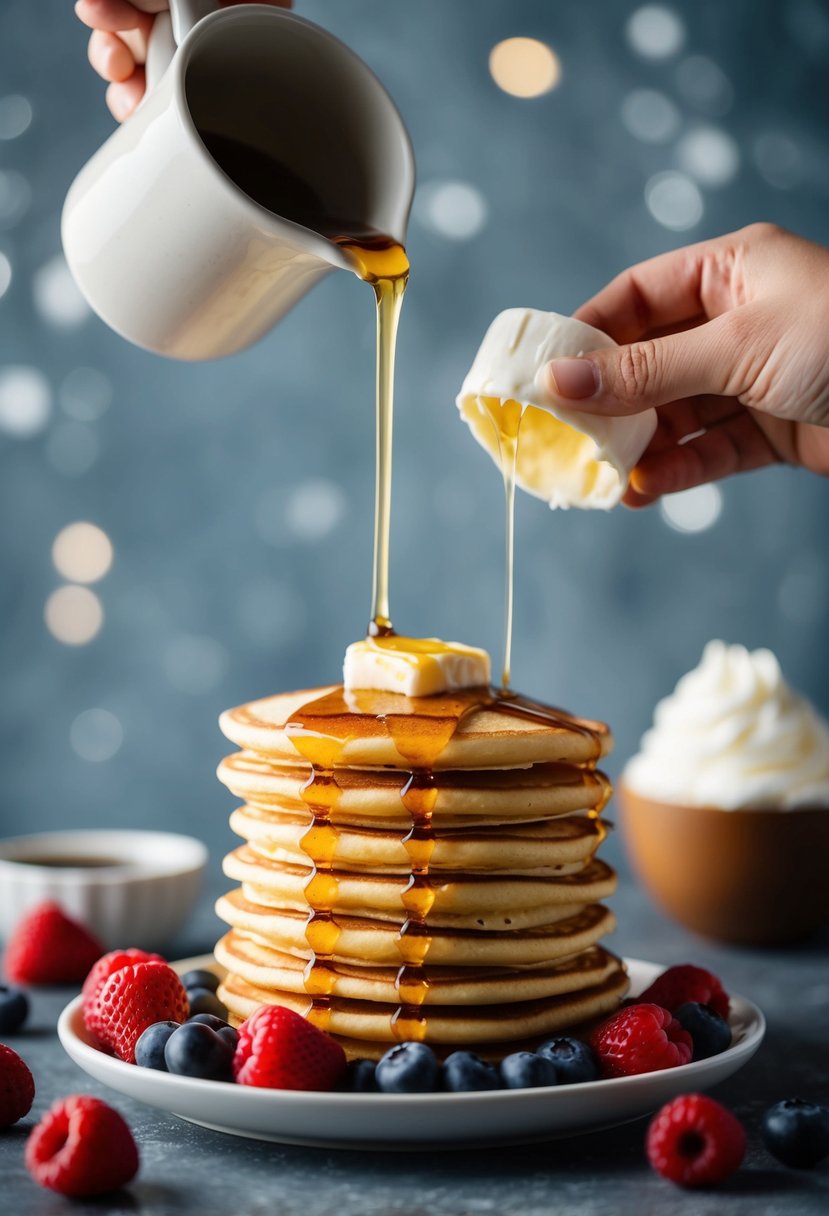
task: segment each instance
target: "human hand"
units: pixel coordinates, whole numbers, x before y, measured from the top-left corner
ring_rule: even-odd
[[[646,506],[662,495],[777,462],[789,462],[823,474],[829,473],[829,250],[769,224],[754,224],[737,232],[662,255],[623,272],[573,315],[606,332],[622,346],[593,352],[581,359],[556,359],[547,367],[551,385],[577,409],[594,414],[625,416],[656,406],[658,426],[650,445],[634,470],[623,501],[630,507]]]
[[[148,39],[156,13],[169,9],[169,0],[89,0],[77,0],[75,11],[80,20],[93,30],[89,40],[88,55],[91,65],[109,84],[106,94],[107,105],[115,118],[121,122],[132,113],[142,98],[145,88],[145,64]],[[291,0],[260,0],[275,6],[291,8]],[[220,0],[222,7],[244,0]]]

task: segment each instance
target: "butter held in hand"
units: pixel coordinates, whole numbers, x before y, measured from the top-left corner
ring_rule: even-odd
[[[657,426],[654,409],[627,418],[585,414],[551,390],[545,366],[556,357],[572,357],[617,345],[606,334],[573,318],[531,309],[515,308],[499,313],[488,330],[457,398],[457,407],[478,441],[500,465],[501,457],[500,433],[516,402],[521,411],[515,472],[516,484],[554,507],[611,508],[621,500],[631,470],[646,448]]]
[[[394,692],[413,697],[427,696],[487,685],[490,681],[490,658],[486,651],[459,643],[445,642],[435,638],[411,638],[393,635],[370,637],[347,646],[344,666],[344,686],[346,691],[369,690]]]

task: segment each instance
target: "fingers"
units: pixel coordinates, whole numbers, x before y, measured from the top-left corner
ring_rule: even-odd
[[[121,122],[131,115],[143,97],[145,89],[145,71],[143,67],[137,66],[129,79],[123,82],[111,83],[106,91],[106,100],[108,108],[117,121]]]
[[[152,25],[153,13],[168,8],[167,0],[156,0],[153,9],[145,0],[147,11],[141,11],[127,0],[78,0],[75,6],[76,15],[86,25],[94,30],[100,30],[116,33],[123,30],[140,29],[146,36]]]
[[[135,69],[136,63],[133,55],[125,43],[115,34],[95,29],[89,38],[88,55],[90,64],[103,79],[112,82],[126,81]]]

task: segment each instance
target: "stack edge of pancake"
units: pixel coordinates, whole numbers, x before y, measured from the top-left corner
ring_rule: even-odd
[[[421,1038],[442,1054],[463,1047],[494,1058],[615,1010],[628,988],[623,964],[600,943],[615,923],[602,901],[615,890],[615,873],[595,855],[606,833],[600,816],[611,789],[595,765],[612,743],[607,727],[559,713],[508,713],[489,703],[465,711],[424,775],[400,752],[399,724],[417,717],[421,701],[385,693],[371,712],[364,697],[348,734],[339,736],[336,763],[322,773],[298,750],[296,733],[308,719],[313,739],[321,721],[312,709],[342,692],[324,689],[272,697],[224,713],[221,729],[242,750],[221,762],[218,777],[244,803],[231,814],[231,827],[244,843],[225,858],[224,872],[239,885],[218,901],[217,912],[230,927],[215,948],[225,973],[219,994],[236,1024],[263,1003],[287,1005],[339,1039],[350,1056],[378,1057],[398,1040]],[[412,821],[412,782],[428,790],[428,817]],[[441,698],[431,697],[428,713],[434,718]],[[324,816],[320,815],[320,788],[326,790]]]

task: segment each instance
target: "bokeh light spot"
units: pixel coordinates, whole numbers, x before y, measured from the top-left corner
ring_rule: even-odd
[[[445,237],[456,240],[465,240],[476,236],[483,228],[487,219],[487,206],[483,195],[472,185],[457,180],[441,183],[431,183],[425,186],[419,192],[416,205],[417,217],[427,227]]]
[[[85,586],[65,585],[55,590],[48,599],[45,606],[44,617],[48,629],[57,640],[67,645],[84,645],[91,641],[101,629],[104,618],[103,608],[97,595]]]
[[[676,82],[678,91],[684,100],[711,117],[719,117],[727,113],[733,104],[734,90],[730,81],[713,59],[700,55],[689,55],[678,64],[676,71]]]
[[[712,126],[700,126],[684,135],[677,146],[677,157],[680,168],[707,187],[722,187],[733,181],[739,171],[740,157],[737,141],[727,132]]]
[[[673,171],[668,171],[654,175],[648,182],[645,189],[645,198],[647,206],[654,219],[663,226],[674,231],[684,231],[693,227],[701,220],[704,210],[702,195],[694,181],[685,174]]]
[[[693,533],[703,531],[713,526],[721,514],[723,504],[721,490],[715,485],[710,483],[663,497],[660,501],[660,510],[664,521],[675,531],[686,533]]]
[[[107,574],[113,561],[113,547],[107,534],[96,525],[86,522],[77,522],[64,527],[53,542],[52,557],[57,570],[68,582],[83,583],[96,582]]]
[[[285,510],[285,526],[293,537],[300,540],[318,541],[330,534],[343,519],[346,509],[346,499],[339,485],[327,479],[318,478],[305,481],[289,492]]]
[[[634,51],[646,58],[656,59],[668,57],[680,51],[685,39],[685,27],[679,16],[671,9],[661,5],[646,5],[636,10],[629,19],[626,26],[626,33],[629,43]]]
[[[113,396],[113,387],[108,377],[97,369],[86,367],[78,367],[66,374],[59,387],[58,394],[61,407],[66,414],[80,422],[92,422],[98,420],[110,406]]]
[[[163,663],[165,674],[172,687],[178,691],[191,696],[200,696],[216,688],[222,681],[229,667],[229,657],[225,648],[212,637],[196,635],[180,635],[169,642],[164,652]]]
[[[91,708],[77,715],[70,726],[70,742],[73,749],[80,758],[93,763],[101,763],[109,760],[118,752],[123,742],[124,735],[121,723],[115,715],[102,708]]]
[[[63,255],[56,255],[35,272],[32,282],[33,297],[36,310],[42,319],[57,328],[73,328],[83,323],[90,314],[90,309],[75,282]]]
[[[0,299],[4,296],[11,284],[13,275],[11,264],[8,258],[4,253],[0,252]]]
[[[802,159],[800,149],[793,139],[784,133],[771,131],[762,134],[754,141],[753,150],[754,161],[763,178],[772,186],[779,189],[791,189],[801,182],[803,175]]]
[[[15,139],[24,133],[32,123],[33,113],[31,104],[25,96],[18,94],[11,94],[0,98],[0,139],[5,141]]]
[[[545,43],[528,37],[513,37],[497,44],[490,53],[489,68],[494,81],[505,93],[522,98],[533,98],[547,93],[557,85],[561,76],[561,67],[558,55]]]
[[[678,108],[665,94],[652,89],[634,89],[623,99],[621,113],[623,123],[627,129],[635,138],[648,143],[664,143],[675,137],[681,125],[681,117]]]
[[[44,374],[37,368],[20,365],[13,365],[0,369],[0,429],[17,438],[28,438],[42,431],[50,418],[52,407],[52,395],[50,385]]]

